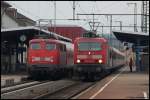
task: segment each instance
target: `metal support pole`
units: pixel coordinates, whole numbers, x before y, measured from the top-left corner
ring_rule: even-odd
[[[17,70],[18,66],[18,43],[16,43],[16,52],[15,50],[16,54],[15,52],[16,57],[15,55],[16,59],[16,61],[15,64],[16,62],[15,68],[15,72]]]
[[[21,64],[23,64],[23,49],[21,51]],[[23,44],[22,42],[21,44],[21,48],[23,48]]]
[[[113,43],[111,40],[112,36],[112,15],[110,15],[110,36],[109,34],[110,43]],[[111,44],[111,45],[112,45],[113,44]]]
[[[54,34],[56,31],[56,1],[54,1],[54,20],[55,18],[54,23]]]
[[[141,17],[141,31],[144,32],[144,1],[142,1],[141,14],[142,12]]]
[[[8,41],[8,64],[7,68],[8,66],[7,73],[11,72],[11,45]]]
[[[148,19],[147,18],[149,17],[145,16],[145,30],[146,34],[148,30],[147,23],[148,25],[147,21]],[[146,11],[145,12],[147,16],[148,11],[147,13],[148,9],[147,11],[148,7],[147,9],[148,3],[147,5],[148,1],[145,1],[146,5],[145,3],[146,7],[144,7]]]
[[[93,16],[93,32],[94,30],[94,23],[95,25],[94,20],[94,13]]]
[[[122,21],[116,21],[114,22],[119,22],[120,24],[120,31],[122,31]]]
[[[142,70],[141,65],[140,52],[140,47],[139,49],[140,43],[140,39],[137,40],[136,51],[136,69],[137,71],[141,71]]]
[[[73,21],[75,18],[75,1],[73,1]]]
[[[40,18],[39,21],[39,27],[40,31],[39,29],[39,34],[40,36],[41,29],[40,22]]]
[[[120,29],[122,32],[122,22],[120,20]]]
[[[112,15],[110,15],[110,34],[112,31]]]
[[[135,18],[134,17],[135,20],[135,32],[137,32],[137,26],[136,28],[137,24],[137,4],[135,2],[135,7],[134,9],[135,13],[134,11],[135,16],[134,14]]]
[[[130,4],[134,4],[134,32],[137,32],[137,26],[136,28],[137,24],[137,3],[126,3],[129,5]]]
[[[103,36],[103,24],[102,26],[102,38]]]

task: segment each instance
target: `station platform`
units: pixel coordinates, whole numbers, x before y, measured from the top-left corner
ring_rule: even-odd
[[[136,72],[134,68],[133,72],[130,72],[130,70],[128,66],[124,66],[126,67],[123,67],[114,73],[102,80],[101,80],[93,86],[88,89],[80,94],[78,95],[74,98],[72,99],[148,99],[149,97],[149,73],[145,72]]]
[[[17,73],[13,74],[6,74],[8,75],[4,74],[1,74],[1,87],[4,86],[10,85],[16,83],[20,82],[25,79],[27,79],[28,76],[27,73]]]

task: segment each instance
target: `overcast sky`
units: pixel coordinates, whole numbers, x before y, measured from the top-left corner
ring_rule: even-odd
[[[76,1],[76,14],[79,13],[100,13],[98,14],[105,13],[111,14],[116,13],[128,13],[133,14],[134,12],[134,5],[129,5],[128,7],[127,3],[137,3],[137,13],[141,13],[141,6],[142,2],[140,1]],[[15,8],[17,8],[17,11],[34,20],[43,19],[54,19],[54,1],[6,1],[9,3]],[[71,19],[73,18],[73,7],[72,9],[73,2],[71,1],[56,1],[56,19]],[[113,16],[113,25],[119,25],[120,24],[114,21],[122,21],[123,25],[133,25],[134,23],[134,16]],[[83,21],[63,21],[57,20],[56,23],[57,24],[64,24],[79,25],[89,30],[90,28],[89,24],[88,23],[89,20]],[[95,16],[96,20],[102,23],[99,25],[109,25],[110,21],[110,19],[105,16]],[[77,16],[80,18],[88,19],[92,19],[92,16]],[[138,16],[137,25],[140,26],[141,24],[141,16]],[[133,31],[133,28],[123,28],[123,30],[126,30]],[[108,28],[104,28],[104,32],[109,32]],[[117,30],[119,30],[119,26],[118,28],[114,28]],[[97,30],[101,31],[101,27]],[[137,30],[140,31],[140,29]]]

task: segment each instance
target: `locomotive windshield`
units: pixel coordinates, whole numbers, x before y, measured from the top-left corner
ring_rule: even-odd
[[[88,51],[86,50],[90,51],[94,51],[101,50],[101,46],[100,43],[94,42],[80,42],[78,45],[78,50],[81,51]]]
[[[36,50],[41,49],[40,43],[32,43],[30,47],[32,48],[30,49]]]
[[[51,50],[55,49],[56,45],[54,44],[46,43],[45,47],[47,50]]]

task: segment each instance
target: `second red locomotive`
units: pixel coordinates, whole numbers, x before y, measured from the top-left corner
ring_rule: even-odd
[[[46,76],[52,77],[53,78],[57,78],[57,77],[62,75],[66,68],[68,68],[73,65],[73,44],[71,43],[58,40],[54,39],[33,39],[29,41],[28,58],[28,72],[31,77],[40,77],[37,75],[43,75],[47,74]]]

